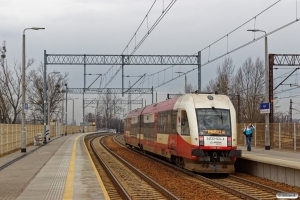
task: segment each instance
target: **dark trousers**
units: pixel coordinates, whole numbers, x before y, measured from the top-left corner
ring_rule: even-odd
[[[251,139],[253,138],[249,137],[246,137],[247,146],[247,150],[251,150]]]

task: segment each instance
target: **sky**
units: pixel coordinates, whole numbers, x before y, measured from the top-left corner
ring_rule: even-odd
[[[35,63],[29,68],[37,68],[43,60],[44,49],[49,54],[106,54],[120,55],[123,51],[134,34],[154,2],[153,0],[50,0],[39,1],[35,0],[1,0],[0,15],[0,46],[5,39],[7,50],[6,56],[8,65],[13,66],[14,61],[21,62],[22,56],[22,36],[24,28],[37,27],[44,27],[46,30],[26,30],[26,58],[35,58]],[[192,55],[201,50],[202,60],[202,72],[201,83],[203,88],[210,80],[215,78],[215,70],[222,62],[224,57],[208,64],[207,62],[259,37],[265,33],[248,33],[247,29],[261,29],[268,33],[287,24],[296,20],[300,15],[300,0],[282,0],[266,11],[215,44],[211,44],[229,33],[278,1],[279,0],[216,0],[212,1],[202,0],[177,0],[169,11],[155,28],[136,52],[135,55]],[[300,23],[299,21],[268,36],[268,53],[283,54],[300,54],[299,43]],[[264,60],[264,40],[262,39],[228,55],[232,59],[236,69],[240,67],[246,59],[250,57],[254,60],[258,57]],[[83,88],[84,83],[83,66],[56,66],[52,65],[47,68],[47,72],[58,71],[62,73],[69,72],[68,88]],[[147,18],[137,33],[136,42],[141,39],[171,1],[172,0],[157,0]],[[177,66],[169,70],[154,76],[144,83],[143,87],[154,87],[177,76],[179,72],[190,71],[195,66]],[[175,94],[184,91],[184,76],[154,89],[158,94],[158,101],[165,101],[167,93]],[[148,76],[170,66],[125,66],[125,75],[140,76],[144,73]],[[300,88],[287,92],[283,92],[278,95],[277,103],[282,111],[288,111],[290,96],[300,95]],[[82,95],[71,94],[71,98],[80,98],[75,101],[75,118],[78,123],[82,120]],[[112,66],[87,66],[87,73],[98,74],[104,74]],[[197,69],[187,74],[187,82],[197,87]],[[113,81],[109,84],[107,88],[121,88],[121,73],[118,73]],[[291,71],[291,67],[274,71],[274,77],[278,77]],[[125,87],[137,81],[139,77],[125,77]],[[298,84],[298,73],[287,80],[285,84]],[[300,97],[293,97],[293,107],[300,111]],[[132,99],[137,98],[146,100],[147,105],[151,103],[151,95],[144,95],[140,97],[132,96]],[[123,54],[131,53],[135,42],[131,42]],[[69,100],[68,107],[68,117],[70,121],[72,114],[72,104]],[[95,80],[96,76],[87,76],[87,87]],[[290,85],[279,86],[278,91],[289,89]],[[98,88],[100,84],[99,80],[94,83],[93,88]],[[115,73],[119,66],[114,66],[110,76]],[[99,95],[84,95],[90,99],[95,98]],[[94,112],[94,108],[86,108],[86,112]],[[109,80],[108,74],[104,79]],[[210,49],[205,47],[211,45]],[[137,104],[131,107],[136,108]]]

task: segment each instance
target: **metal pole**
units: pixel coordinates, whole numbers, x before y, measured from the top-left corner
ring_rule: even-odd
[[[122,55],[122,97],[124,97],[124,55]]]
[[[120,116],[120,111],[119,113],[119,122],[118,133],[121,133],[120,128],[121,119]]]
[[[46,92],[47,94],[47,125],[50,125],[50,101],[48,91],[49,93],[49,76],[48,78],[48,85],[47,83],[48,87]]]
[[[106,107],[106,129],[108,129],[108,94],[107,92],[106,102],[107,106]]]
[[[157,90],[156,92],[156,104],[157,102]]]
[[[198,54],[198,91],[201,92],[201,51],[199,51]]]
[[[185,90],[184,88],[185,92],[186,94],[187,92],[187,78],[185,74]]]
[[[153,92],[154,94],[153,85],[152,87],[152,103],[153,105],[153,100],[154,98],[153,95],[154,97]]]
[[[47,112],[46,112],[47,96],[47,70],[46,65],[47,59],[46,50],[44,50],[44,75],[43,73],[44,79],[44,85],[43,83],[44,91],[43,89],[44,97],[44,139],[43,143],[45,144],[47,143],[46,134],[46,126],[47,122],[46,117]]]
[[[84,134],[84,115],[83,116],[83,120],[82,124],[83,122],[82,127],[82,131]],[[83,105],[83,113],[84,113],[84,109],[85,109]],[[83,98],[83,104],[84,106],[84,101],[85,101]]]
[[[97,125],[98,125],[97,121],[98,117],[98,111],[99,101],[97,101],[97,105],[96,110],[97,108],[95,119],[95,123],[96,129],[97,131]]]
[[[294,123],[294,151],[296,151],[296,123]]]
[[[22,45],[22,128],[21,151],[22,153],[26,153],[26,137],[25,120],[26,120],[25,116],[25,112],[24,108],[25,104],[25,89],[26,91],[25,78],[26,74],[25,73],[25,32],[26,28],[23,32]]]
[[[239,94],[237,95],[238,99],[238,123],[241,123],[241,119],[240,108],[240,95]],[[256,126],[255,125],[255,127],[256,127]]]
[[[63,124],[64,118],[64,99],[62,99],[62,110],[61,123],[63,128],[62,129],[64,128],[64,122]],[[61,135],[63,136],[64,135],[63,130],[62,131]]]
[[[265,92],[265,102],[268,103],[269,103],[269,78],[268,57],[268,50],[267,35],[265,31]],[[265,115],[265,150],[270,150],[270,137],[269,120],[269,113],[268,113],[266,114]]]
[[[66,83],[66,110],[65,119],[65,123],[66,127],[65,125],[66,130],[65,131],[65,135],[67,135],[67,123],[68,125],[67,120],[67,103],[68,97],[67,99],[67,94],[68,88]]]
[[[83,134],[85,132],[84,128],[85,122],[85,117],[84,102],[84,96],[86,84],[86,54],[84,54],[84,81],[83,96],[83,126],[82,124],[83,128]]]
[[[73,100],[73,106],[72,119],[72,134],[74,134],[74,98]]]
[[[279,145],[279,150],[281,150],[281,127],[279,122],[279,137],[278,135],[279,139],[278,137]]]
[[[292,106],[292,102],[293,104],[292,99],[290,99],[290,107],[289,118],[289,122],[292,123],[292,108],[293,110]]]

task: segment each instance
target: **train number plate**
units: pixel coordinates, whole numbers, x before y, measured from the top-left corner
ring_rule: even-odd
[[[204,136],[204,146],[225,146],[226,148],[227,144],[227,137],[213,136]]]

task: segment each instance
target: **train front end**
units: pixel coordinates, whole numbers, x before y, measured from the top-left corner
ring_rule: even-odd
[[[186,107],[187,114],[190,119],[189,121],[189,125],[191,148],[191,159],[185,159],[185,168],[193,171],[207,173],[234,173],[235,171],[234,164],[237,157],[241,157],[241,150],[237,150],[237,146],[236,113],[232,103],[228,97],[224,95],[202,94],[192,95],[193,106]]]

